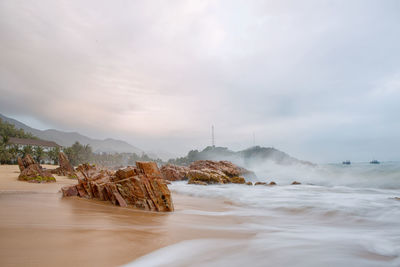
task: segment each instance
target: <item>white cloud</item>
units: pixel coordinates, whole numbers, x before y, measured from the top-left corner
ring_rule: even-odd
[[[259,144],[272,145],[309,159],[337,160],[353,151],[356,159],[367,159],[358,142],[343,142],[361,134],[366,140],[385,139],[392,140],[399,129],[394,115],[398,110],[397,106],[399,81],[398,72],[400,34],[398,1],[260,1],[150,1],[47,1],[35,2],[10,0],[0,2],[0,112],[10,115],[34,117],[53,127],[81,132],[99,137],[110,136],[124,138],[142,148],[175,150],[182,153],[193,147],[200,147],[209,144],[209,129],[211,124],[215,124],[220,144],[239,149],[252,144],[252,132],[256,132]],[[378,146],[393,150],[399,144],[381,142]],[[380,155],[392,159],[396,157],[395,152]],[[325,154],[315,156],[323,149]],[[384,129],[379,132],[372,128]]]

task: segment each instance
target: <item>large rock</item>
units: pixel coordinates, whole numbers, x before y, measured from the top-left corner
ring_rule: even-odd
[[[50,171],[54,174],[56,174],[62,176],[66,176],[70,178],[77,178],[75,171],[73,167],[70,163],[67,156],[63,152],[59,152],[59,167]]]
[[[161,167],[160,170],[162,174],[164,179],[171,181],[175,181],[186,180],[188,179],[188,173],[190,169],[188,167],[184,166],[180,166],[169,164],[168,164]]]
[[[185,167],[172,165],[166,165],[161,168],[161,172],[163,173],[163,178],[169,180],[178,180],[189,179],[188,184],[215,184],[236,183],[243,184],[246,182],[244,176],[252,177],[255,174],[228,161],[221,161],[201,160],[192,163],[189,167]]]
[[[115,205],[123,207],[134,207],[145,210],[152,211],[168,212],[174,210],[174,208],[170,192],[157,166],[155,162],[136,162],[137,167],[129,167],[117,170],[116,172],[110,170],[97,168],[93,165],[85,164],[78,166],[77,170],[78,184],[73,186],[62,187],[62,192],[64,197],[73,196],[88,198],[94,198],[105,201],[108,201]]]
[[[27,181],[29,182],[40,183],[55,182],[56,180],[50,171],[43,168],[28,154],[23,159],[19,158],[18,159],[18,164],[21,171],[20,176],[19,174],[18,180]]]
[[[18,164],[20,171],[21,173],[25,168],[23,160],[19,157],[18,156],[17,162],[18,160]]]

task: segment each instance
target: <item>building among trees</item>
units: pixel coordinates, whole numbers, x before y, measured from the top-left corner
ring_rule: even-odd
[[[56,143],[52,141],[49,141],[37,139],[18,138],[16,137],[9,137],[7,144],[9,146],[15,145],[19,148],[17,149],[23,150],[25,146],[29,146],[42,147],[43,151],[46,152],[50,151],[53,148],[61,148],[61,146]]]

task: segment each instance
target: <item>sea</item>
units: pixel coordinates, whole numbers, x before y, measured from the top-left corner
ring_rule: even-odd
[[[302,165],[283,166],[265,163],[251,168],[258,176],[251,181],[276,182],[277,186],[252,186],[232,184],[200,186],[187,184],[185,181],[173,182],[170,188],[172,193],[224,201],[231,204],[231,208],[226,211],[216,212],[193,210],[182,210],[177,212],[221,218],[228,215],[232,222],[223,226],[219,225],[198,226],[208,228],[250,233],[250,237],[241,239],[203,238],[182,241],[155,251],[138,259],[126,266],[294,266],[309,267],[350,266],[354,267],[381,266],[400,266],[400,162],[382,162],[381,164],[355,163],[350,165],[334,164],[323,164],[314,166]],[[299,181],[301,185],[290,185],[294,181]]]

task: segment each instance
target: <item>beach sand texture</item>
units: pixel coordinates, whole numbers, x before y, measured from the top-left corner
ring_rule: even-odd
[[[196,198],[173,194],[173,199],[176,209],[175,213],[159,213],[145,212],[127,208],[115,207],[105,202],[75,198],[61,198],[60,188],[65,185],[77,183],[76,181],[65,177],[56,176],[57,182],[48,184],[39,184],[23,182],[17,180],[19,172],[17,165],[0,166],[0,266],[117,266],[128,263],[143,255],[162,247],[186,240],[200,238],[246,238],[249,234],[222,229],[222,226],[233,222],[228,216],[221,217],[187,214],[181,211],[187,210],[216,211],[228,210],[231,206],[221,201]],[[221,226],[220,229],[207,229],[206,225]]]

